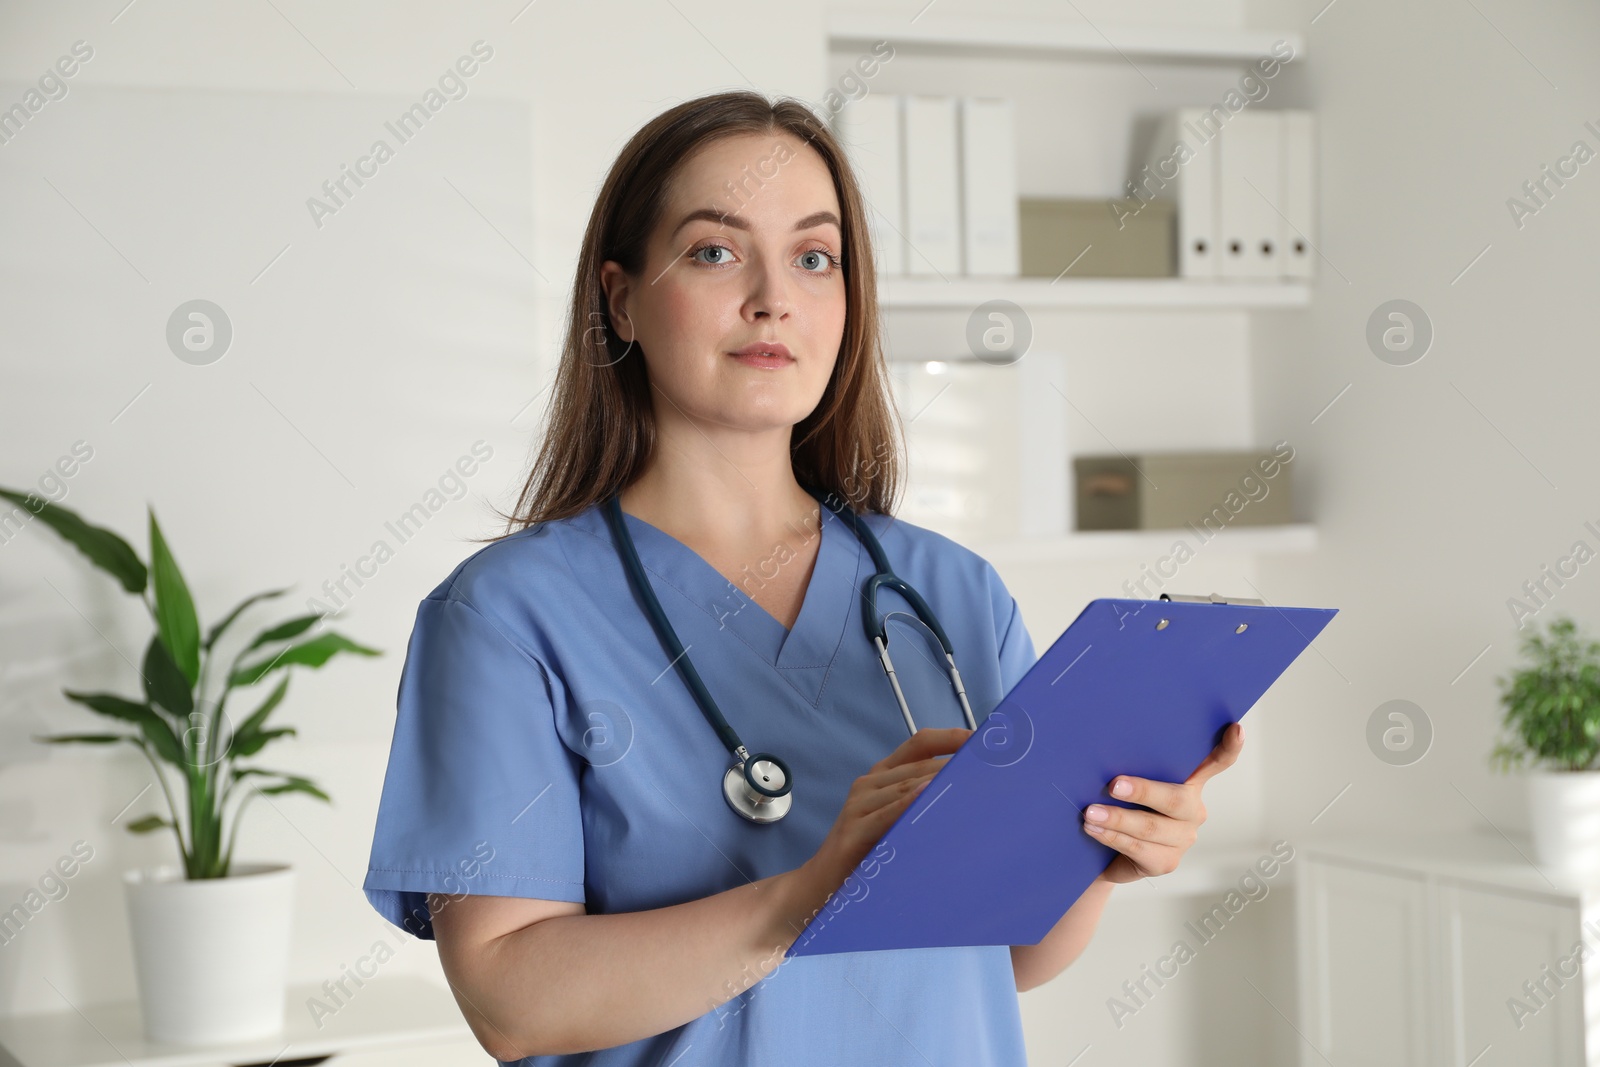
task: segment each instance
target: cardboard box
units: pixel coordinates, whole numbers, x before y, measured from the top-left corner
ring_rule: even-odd
[[[1055,278],[1072,265],[1065,277],[1169,277],[1177,275],[1174,202],[1158,200],[1142,203],[1135,199],[1089,199],[1023,198],[1019,199],[1021,272],[1023,276]]]
[[[1196,530],[1213,533],[1230,525],[1272,525],[1293,523],[1290,463],[1280,459],[1270,447],[1254,451],[1220,451],[1081,456],[1073,458],[1077,530],[1177,529],[1192,525]]]

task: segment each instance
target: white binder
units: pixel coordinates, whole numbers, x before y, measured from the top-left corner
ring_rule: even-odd
[[[1223,278],[1259,279],[1280,277],[1282,222],[1282,121],[1280,112],[1245,110],[1231,116],[1216,142],[1218,161],[1218,196],[1221,243],[1221,274]]]
[[[956,101],[951,97],[909,96],[904,99],[903,123],[904,137],[904,182],[907,247],[907,273],[912,275],[957,276],[961,270]]]
[[[1158,123],[1145,166],[1134,177],[1128,195],[1142,201],[1157,199],[1174,201],[1177,232],[1177,270],[1180,277],[1209,279],[1218,276],[1217,217],[1217,119],[1205,108],[1181,108],[1165,114]]]
[[[963,98],[960,105],[960,136],[963,273],[973,276],[1012,277],[1019,275],[1020,265],[1014,110],[1011,100],[992,98]]]
[[[1316,196],[1315,175],[1316,169],[1314,113],[1303,110],[1286,110],[1282,113],[1282,202],[1279,206],[1284,217],[1280,219],[1281,274],[1287,278],[1308,279],[1314,276]]]
[[[905,228],[902,197],[903,180],[902,163],[901,98],[892,95],[874,94],[847,103],[834,119],[835,132],[848,154],[869,209],[867,222],[872,232],[876,266],[880,276],[904,274],[906,269]]]

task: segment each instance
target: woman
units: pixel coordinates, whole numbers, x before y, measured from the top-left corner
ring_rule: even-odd
[[[918,729],[911,736],[861,621],[861,587],[874,568],[862,542],[809,489],[842,496],[946,626],[979,722],[1036,659],[1015,602],[987,562],[945,538],[890,517],[900,455],[878,332],[873,263],[860,192],[837,142],[806,106],[738,91],[692,100],[662,113],[632,137],[607,177],[588,224],[545,438],[508,534],[466,559],[420,604],[400,686],[396,726],[365,891],[384,917],[438,944],[443,968],[478,1039],[499,1061],[535,1064],[1024,1064],[1017,994],[1058,974],[1088,943],[1112,884],[1172,870],[1201,823],[1200,783],[1233,762],[1241,743],[1236,727],[1187,784],[1122,779],[1148,811],[1090,808],[1083,828],[1122,853],[1038,945],[783,956],[799,932],[971,732],[905,601],[885,589],[879,611],[893,614],[897,670]],[[730,749],[694,700],[686,660],[751,750],[781,755],[793,806],[775,823],[741,817],[721,787]],[[652,595],[684,647],[675,655],[645,610]],[[615,523],[635,546],[647,587],[635,589]]]

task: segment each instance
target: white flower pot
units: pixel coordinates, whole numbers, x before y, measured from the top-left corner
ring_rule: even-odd
[[[1588,870],[1600,868],[1600,771],[1535,771],[1528,776],[1530,818],[1536,859],[1540,864],[1554,868],[1572,870]]]
[[[236,1042],[269,1037],[283,1030],[294,871],[286,865],[234,863],[227,878],[187,880],[181,869],[169,866],[123,873],[146,1036],[152,1040],[191,1045]]]

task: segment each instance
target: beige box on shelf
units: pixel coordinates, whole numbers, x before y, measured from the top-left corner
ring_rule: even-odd
[[[1066,277],[1170,277],[1176,274],[1174,203],[1170,201],[1125,199],[1020,198],[1019,207],[1021,275],[1055,278],[1072,265]]]
[[[1076,529],[1083,530],[1175,529],[1189,526],[1211,533],[1231,525],[1275,525],[1293,522],[1289,465],[1294,450],[1282,445],[1257,451],[1202,451],[1133,455],[1087,455],[1074,458]]]

